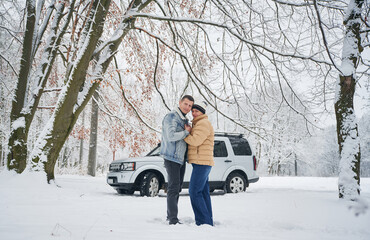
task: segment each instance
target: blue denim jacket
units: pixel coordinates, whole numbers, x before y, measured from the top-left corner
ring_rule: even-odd
[[[163,158],[183,165],[184,161],[185,153],[187,149],[187,145],[183,139],[190,133],[183,127],[188,123],[188,119],[181,113],[180,109],[176,108],[176,109],[167,114],[164,118],[162,122],[161,152],[160,153]]]

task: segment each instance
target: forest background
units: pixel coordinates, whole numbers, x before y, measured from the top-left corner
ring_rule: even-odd
[[[193,0],[161,1],[16,0],[2,0],[0,7],[0,167],[19,171],[45,171],[49,181],[54,179],[54,173],[104,175],[108,170],[108,165],[115,159],[144,155],[159,143],[162,117],[171,109],[176,107],[181,96],[191,93],[196,100],[205,99],[209,105],[207,112],[216,132],[244,133],[254,148],[258,163],[259,175],[338,176],[346,168],[364,177],[370,177],[370,86],[369,1],[286,1],[282,0],[262,1],[197,1]],[[352,85],[352,96],[343,100],[349,104],[340,110],[342,80]],[[346,136],[350,136],[356,143],[346,143]],[[348,154],[345,146],[355,150]],[[347,159],[351,165],[341,163]]]

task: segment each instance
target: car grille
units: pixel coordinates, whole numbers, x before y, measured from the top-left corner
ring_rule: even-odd
[[[110,164],[110,166],[109,171],[112,172],[119,172],[120,170],[121,163],[114,163]]]

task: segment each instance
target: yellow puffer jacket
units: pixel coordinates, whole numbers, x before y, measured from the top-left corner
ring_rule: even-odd
[[[193,120],[193,126],[191,132],[184,140],[188,145],[188,159],[189,163],[193,163],[201,165],[205,165],[214,166],[213,154],[214,144],[214,130],[206,114],[202,114]]]

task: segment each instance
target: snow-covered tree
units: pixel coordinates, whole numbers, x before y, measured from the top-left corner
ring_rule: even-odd
[[[11,125],[11,129],[8,144],[7,165],[9,169],[13,169],[19,173],[23,172],[26,167],[26,163],[28,151],[27,146],[28,133],[44,88],[49,77],[55,59],[57,54],[57,48],[66,30],[73,11],[75,1],[72,1],[67,14],[65,23],[61,24],[66,4],[65,2],[55,3],[55,1],[50,2],[49,8],[47,10],[43,19],[40,18],[43,7],[44,1],[39,1],[37,5],[35,0],[27,0],[26,3],[26,23],[24,36],[23,40],[21,61],[13,99],[10,117]],[[33,75],[32,73],[33,63],[35,59],[36,53],[41,44],[41,40],[50,22],[51,27],[49,37],[44,48],[42,59]],[[53,20],[50,19],[55,9],[55,14]]]
[[[335,108],[337,123],[337,130],[339,149],[341,159],[339,171],[339,197],[354,200],[360,192],[360,161],[361,157],[360,146],[360,139],[358,135],[358,128],[356,116],[354,110],[353,102],[356,86],[358,79],[356,70],[361,60],[361,52],[363,51],[362,28],[362,14],[364,11],[368,13],[368,9],[363,11],[364,0],[351,0],[346,11],[344,19],[345,31],[345,35],[343,44],[342,59],[342,64],[339,70],[340,72],[337,86],[335,104]]]

